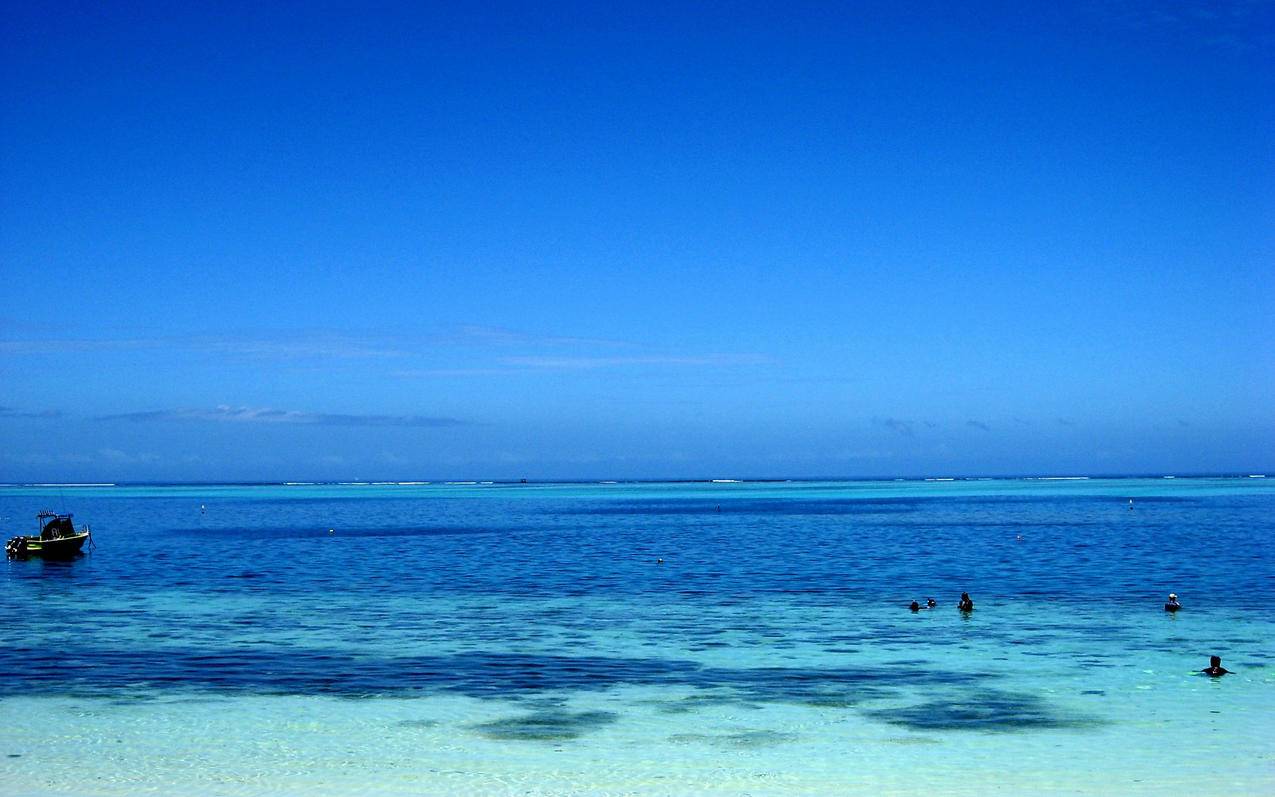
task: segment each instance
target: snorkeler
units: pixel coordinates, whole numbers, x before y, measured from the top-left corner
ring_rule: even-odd
[[[958,604],[958,609],[962,612],[971,612],[974,608],[974,603],[967,592],[963,592],[959,603]]]
[[[1175,593],[1170,593],[1163,609],[1167,612],[1176,612],[1182,608]]]
[[[933,597],[927,598],[926,607],[927,608],[931,609],[937,606],[937,602]]]
[[[1200,671],[1213,677],[1222,676],[1231,672],[1221,666],[1221,658],[1215,655],[1210,657],[1210,666]]]

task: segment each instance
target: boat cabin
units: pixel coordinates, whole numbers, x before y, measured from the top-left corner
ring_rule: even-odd
[[[40,540],[55,540],[75,536],[76,532],[73,525],[71,514],[60,514],[49,511],[42,511],[37,515],[40,527]]]

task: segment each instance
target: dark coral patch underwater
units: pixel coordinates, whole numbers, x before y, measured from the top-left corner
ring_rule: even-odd
[[[531,741],[550,742],[577,739],[585,733],[617,722],[618,716],[615,712],[601,711],[573,712],[559,709],[540,711],[499,720],[495,720],[471,726],[474,731],[487,739],[503,741]]]
[[[668,737],[668,741],[678,744],[706,744],[717,747],[732,749],[749,749],[764,748],[794,742],[799,738],[797,734],[761,729],[728,733],[708,734],[699,733],[687,734],[676,734]]]
[[[967,693],[933,699],[905,707],[875,709],[866,712],[867,716],[891,724],[919,731],[970,731],[1009,732],[1054,729],[1080,729],[1096,727],[1107,723],[1097,718],[1057,711],[1041,698],[1030,694],[987,689],[978,689]]]

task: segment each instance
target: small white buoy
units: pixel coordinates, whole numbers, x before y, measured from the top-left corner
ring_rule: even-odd
[[[656,563],[661,565],[665,562],[663,558],[657,558]]]

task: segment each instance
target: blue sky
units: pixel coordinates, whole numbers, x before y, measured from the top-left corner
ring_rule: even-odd
[[[0,23],[0,481],[810,476],[1243,471],[1275,469],[1275,102],[1275,3],[1097,2],[1043,10],[1024,3],[839,4],[497,5],[469,8],[295,4],[11,5]]]

